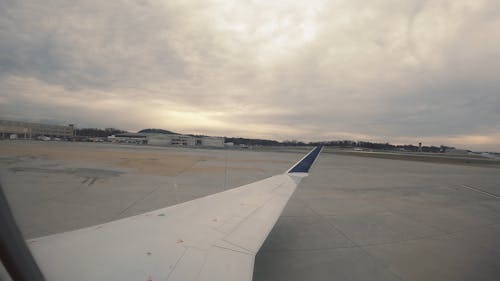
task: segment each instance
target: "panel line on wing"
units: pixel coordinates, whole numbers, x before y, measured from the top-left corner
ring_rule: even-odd
[[[248,252],[253,253],[256,251],[253,251],[235,243],[229,241],[224,238],[220,240],[226,243],[230,244],[236,247],[243,249]]]
[[[224,247],[217,244],[213,245],[213,247],[221,248],[222,249],[236,252],[249,255],[254,256],[255,254],[251,252],[243,251],[232,248]],[[226,242],[228,241],[223,241]],[[241,248],[240,246],[239,248]]]
[[[185,255],[188,250],[188,248],[184,248],[184,252],[182,254],[178,259],[174,265],[171,269],[167,276],[168,277],[164,280],[168,280],[173,272],[174,272],[175,269],[179,263]]]

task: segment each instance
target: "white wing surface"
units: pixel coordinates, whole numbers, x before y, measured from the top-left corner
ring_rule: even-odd
[[[254,259],[259,249],[276,222],[301,178],[305,176],[322,148],[318,147],[313,150],[287,172],[256,182],[233,189],[140,215],[74,231],[29,240],[28,244],[45,278],[50,281],[82,280],[170,280],[252,280]]]

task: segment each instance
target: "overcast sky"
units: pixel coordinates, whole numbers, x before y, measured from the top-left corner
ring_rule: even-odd
[[[183,133],[304,140],[348,139],[405,143],[444,144],[479,150],[500,150],[500,1],[429,1],[415,0],[277,1],[167,0],[106,1],[98,0],[76,1],[0,0],[0,118],[61,123],[75,123],[80,127],[115,127],[133,131],[151,127],[167,129]]]

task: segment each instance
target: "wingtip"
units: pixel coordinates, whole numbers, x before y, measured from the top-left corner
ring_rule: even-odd
[[[311,167],[319,155],[323,147],[324,146],[320,145],[311,150],[311,151],[285,173],[291,174],[292,173],[308,173]]]

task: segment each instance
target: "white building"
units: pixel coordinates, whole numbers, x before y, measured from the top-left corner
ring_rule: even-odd
[[[220,137],[196,136],[189,135],[171,134],[154,134],[143,133],[139,134],[123,134],[123,139],[121,135],[115,135],[119,142],[128,142],[134,140],[145,140],[140,143],[147,143],[148,145],[167,146],[196,146],[219,147],[224,147],[224,138]]]
[[[147,143],[150,145],[160,145],[160,146],[164,145],[171,146],[169,145],[184,146],[192,146],[196,145],[196,141],[194,137],[186,135],[168,134],[147,134]]]
[[[121,143],[142,144],[147,144],[147,136],[146,134],[134,133],[126,133],[122,134],[118,134],[114,136],[108,137],[108,140],[115,142]]]
[[[35,123],[18,121],[0,120],[0,138],[6,138],[12,135],[16,135],[20,138],[34,138],[40,136],[57,137],[70,138],[74,136],[74,129],[73,125],[66,126]]]
[[[224,138],[222,137],[210,137],[204,136],[206,137],[199,137],[200,142],[201,140],[201,145],[203,146],[220,147],[224,147]]]
[[[125,134],[119,134],[115,136],[108,137],[109,141],[125,143],[134,143],[154,145],[163,146],[199,146],[224,147],[224,138],[217,137],[195,136],[188,135],[170,134],[159,134],[137,133],[127,133]]]

